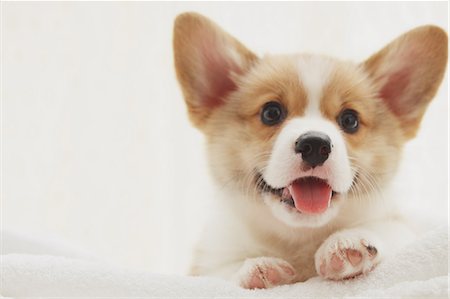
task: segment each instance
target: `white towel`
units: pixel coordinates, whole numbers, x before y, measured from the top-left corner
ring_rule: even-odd
[[[1,256],[2,289],[0,295],[14,298],[21,297],[144,297],[209,297],[284,298],[330,297],[339,298],[361,297],[440,298],[448,298],[448,227],[441,227],[431,231],[406,248],[384,261],[371,274],[356,279],[340,282],[326,281],[318,277],[313,278],[305,282],[264,290],[244,290],[226,281],[203,277],[170,276],[119,268],[104,263],[81,258],[52,255],[17,253],[11,253]]]

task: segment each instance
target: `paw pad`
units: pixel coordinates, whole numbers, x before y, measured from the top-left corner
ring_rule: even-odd
[[[333,280],[339,280],[353,278],[361,274],[364,274],[372,270],[377,263],[378,251],[376,247],[364,239],[358,238],[332,236],[324,242],[315,255],[316,269],[319,275],[325,278]]]
[[[247,259],[244,264],[236,275],[236,278],[241,286],[248,289],[257,289],[268,288],[280,285],[288,284],[294,281],[296,274],[295,269],[288,263],[282,259],[265,257]]]

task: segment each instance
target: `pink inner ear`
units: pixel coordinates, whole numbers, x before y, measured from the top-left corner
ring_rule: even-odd
[[[227,55],[225,47],[218,44],[211,40],[205,40],[203,44],[202,55],[201,59],[204,68],[203,79],[207,82],[205,90],[201,93],[201,97],[205,106],[209,108],[213,108],[223,104],[223,100],[226,95],[237,88],[236,84],[233,81],[230,76],[232,72],[237,73],[241,73],[240,69],[232,59],[232,58]]]
[[[411,76],[411,72],[409,68],[404,68],[400,70],[388,75],[388,79],[380,91],[380,97],[384,99],[387,104],[396,115],[401,115],[408,111],[414,103],[410,103],[412,99],[407,99],[407,92],[408,86],[410,82]]]

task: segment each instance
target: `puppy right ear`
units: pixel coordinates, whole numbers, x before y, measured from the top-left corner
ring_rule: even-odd
[[[226,96],[237,87],[234,80],[235,76],[245,73],[257,59],[256,55],[249,51],[237,40],[225,32],[210,20],[196,13],[183,13],[175,19],[173,43],[175,66],[178,79],[181,85],[185,100],[187,104],[191,121],[200,129],[209,117],[212,111],[222,105]]]
[[[422,118],[428,105],[435,95],[444,75],[447,63],[448,47],[447,33],[437,26],[428,25],[416,28],[402,35],[390,43],[363,63],[363,67],[371,77],[379,96],[400,122],[405,136],[408,140],[416,135]]]

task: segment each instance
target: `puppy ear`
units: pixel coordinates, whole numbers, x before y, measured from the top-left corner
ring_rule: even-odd
[[[246,72],[257,58],[254,54],[245,48],[241,43],[221,29],[210,20],[196,13],[183,13],[177,17],[175,21],[173,42],[175,66],[178,79],[181,85],[185,100],[187,104],[191,120],[197,127],[201,127],[208,118],[212,111],[224,103],[224,98],[232,91],[236,89],[235,76]]]
[[[447,34],[437,26],[422,26],[403,34],[377,53],[364,62],[363,66],[374,82],[379,95],[400,121],[406,138],[411,138],[415,136],[426,108],[434,96],[442,80],[445,71],[447,60]]]

